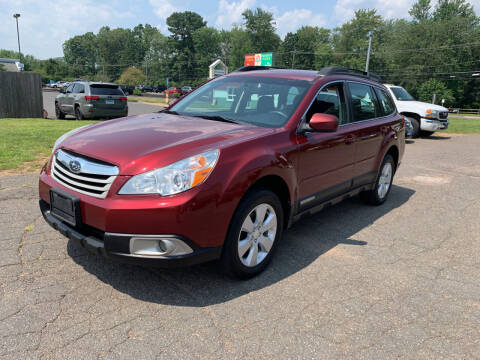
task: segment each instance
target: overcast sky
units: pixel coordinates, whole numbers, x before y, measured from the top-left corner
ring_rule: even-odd
[[[287,32],[294,31],[303,25],[311,25],[332,28],[350,19],[357,8],[374,8],[386,18],[408,18],[408,10],[415,0],[304,0],[300,1],[284,0],[139,0],[132,1],[115,0],[0,0],[0,48],[12,50],[17,50],[17,43],[14,13],[21,13],[19,21],[22,53],[31,54],[41,59],[63,56],[62,43],[69,38],[89,31],[96,32],[104,25],[112,27],[133,27],[140,23],[147,23],[157,27],[164,35],[168,33],[165,20],[172,12],[189,10],[199,13],[211,26],[221,29],[230,29],[233,24],[242,22],[241,13],[248,8],[260,7],[273,12],[276,20],[279,34],[283,37]],[[480,13],[480,0],[472,0],[477,13]]]

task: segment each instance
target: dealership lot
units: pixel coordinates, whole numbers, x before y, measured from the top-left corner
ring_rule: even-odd
[[[406,153],[387,203],[379,207],[366,207],[355,197],[298,223],[286,233],[269,268],[256,278],[242,283],[217,274],[214,263],[181,270],[148,269],[119,264],[91,255],[47,226],[38,211],[37,174],[0,176],[0,221],[2,250],[0,256],[0,359],[39,358],[116,358],[120,356],[136,358],[348,358],[476,358],[480,352],[480,189],[480,135],[444,135],[418,139],[407,145]]]

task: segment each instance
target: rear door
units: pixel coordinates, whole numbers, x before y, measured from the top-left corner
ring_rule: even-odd
[[[95,108],[105,110],[119,110],[123,109],[126,105],[126,98],[124,94],[118,85],[106,84],[90,84],[90,94],[93,98],[92,102],[95,106]]]
[[[70,84],[65,91],[64,95],[59,100],[59,104],[61,108],[61,109],[64,113],[73,114],[73,104],[74,100],[73,95],[73,89],[75,84]]]
[[[354,134],[349,123],[349,115],[344,82],[335,82],[327,85],[318,92],[314,101],[306,114],[307,124],[314,113],[325,113],[337,116],[339,120],[339,126],[337,131],[332,133],[320,132],[309,132],[299,135],[297,139],[299,146],[299,201],[298,210],[302,211],[349,191],[352,181],[354,170],[355,144]]]
[[[374,182],[377,174],[376,164],[383,140],[384,125],[382,120],[383,114],[380,107],[373,87],[367,84],[358,82],[348,82],[347,84],[350,95],[350,106],[352,110],[352,125],[354,125],[356,142],[355,157],[355,166],[353,188]]]

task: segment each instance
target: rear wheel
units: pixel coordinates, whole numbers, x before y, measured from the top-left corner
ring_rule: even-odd
[[[390,192],[391,188],[396,165],[393,158],[390,154],[387,154],[384,159],[378,173],[376,182],[374,186],[371,190],[363,192],[360,194],[363,201],[369,204],[374,205],[379,205],[385,202]]]
[[[55,108],[56,118],[59,119],[65,119],[65,115],[61,110],[58,103],[55,103]]]
[[[420,122],[417,118],[409,117],[408,118],[412,125],[412,138],[418,138],[420,134]]]
[[[82,114],[79,106],[76,106],[75,109],[75,116],[76,120],[83,120],[84,118],[83,114]]]
[[[252,277],[263,271],[267,266],[281,237],[283,229],[283,209],[279,199],[274,193],[268,190],[259,189],[254,191],[249,194],[242,200],[233,217],[230,226],[224,245],[221,261],[222,270],[226,273],[233,276],[244,279]]]

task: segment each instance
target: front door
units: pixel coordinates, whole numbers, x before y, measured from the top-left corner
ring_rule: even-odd
[[[297,139],[299,146],[299,171],[298,210],[302,211],[328,200],[348,191],[351,187],[354,167],[355,147],[355,137],[349,125],[349,118],[346,101],[344,82],[336,82],[325,86],[317,95],[306,115],[307,124],[314,113],[325,113],[337,116],[339,120],[339,126],[336,132],[329,133],[312,131],[299,135]]]

